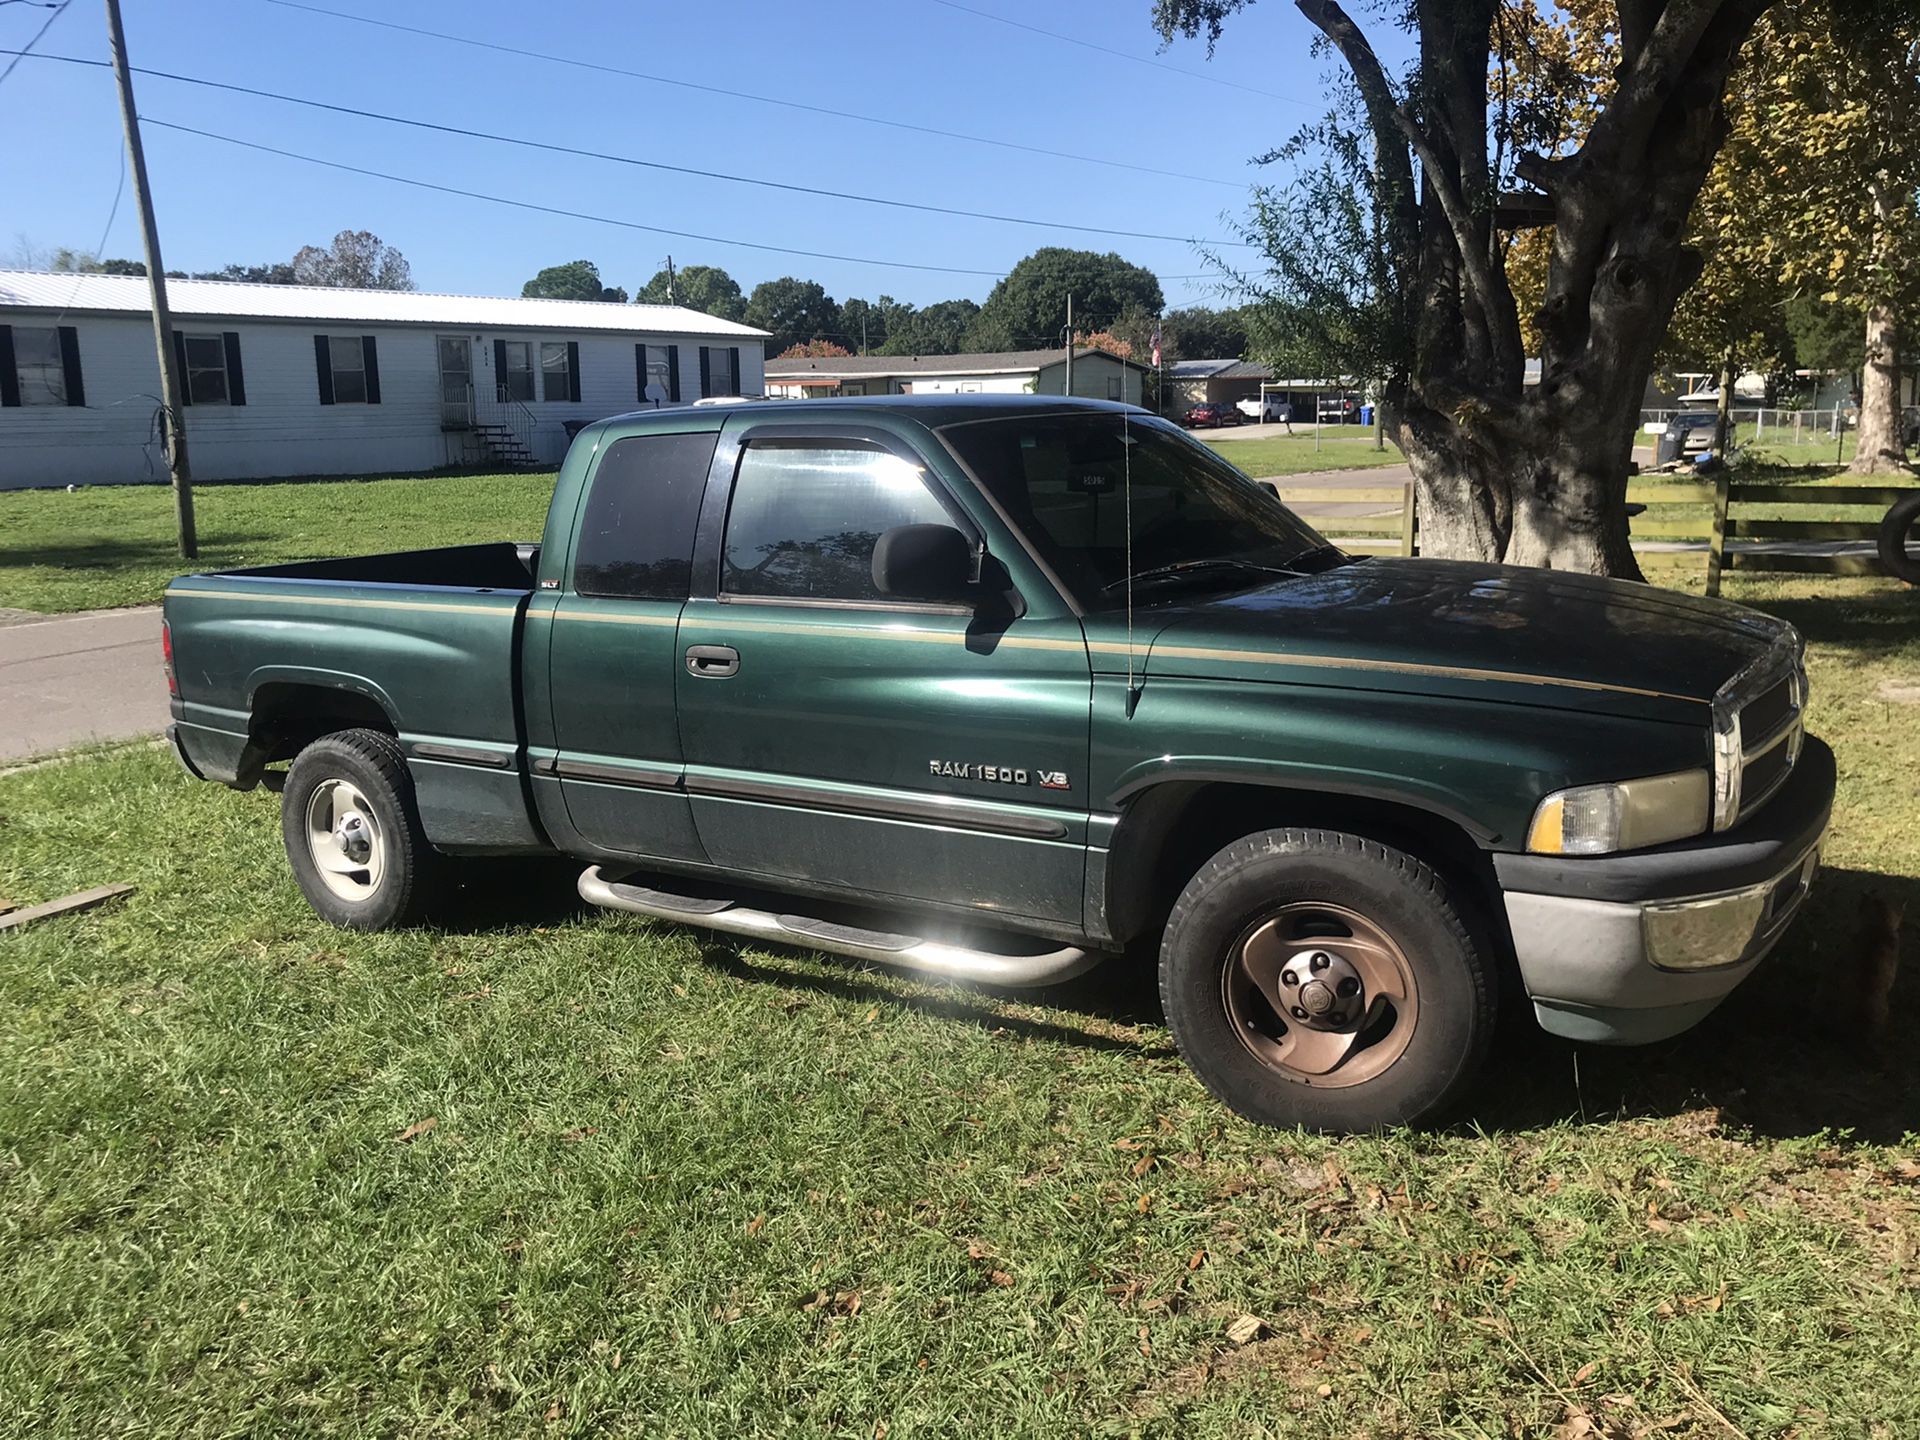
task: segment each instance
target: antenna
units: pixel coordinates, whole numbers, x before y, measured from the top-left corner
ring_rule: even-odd
[[[1131,458],[1130,417],[1128,409],[1122,408],[1122,418],[1124,562],[1127,641],[1127,691],[1124,716],[1132,719],[1140,692],[1135,682],[1134,665],[1134,573],[1132,544],[1130,464]]]

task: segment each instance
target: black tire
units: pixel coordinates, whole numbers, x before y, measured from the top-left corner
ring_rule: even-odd
[[[1190,880],[1173,908],[1161,946],[1160,981],[1163,1007],[1179,1051],[1210,1093],[1243,1117],[1270,1126],[1338,1132],[1366,1131],[1421,1122],[1457,1102],[1477,1074],[1496,1022],[1496,978],[1492,961],[1477,944],[1432,869],[1407,854],[1346,833],[1282,828],[1249,836],[1220,851]],[[1404,1049],[1376,1052],[1379,1073],[1355,1082],[1336,1071],[1318,1083],[1257,1054],[1256,1042],[1242,1037],[1251,1020],[1235,1020],[1228,998],[1241,945],[1279,914],[1310,913],[1320,905],[1363,919],[1398,950],[1414,990],[1414,1021],[1394,1043]],[[1401,1021],[1391,1006],[1353,1027],[1364,1039]],[[1294,1023],[1275,1015],[1279,1029],[1291,1035]]]
[[[1881,565],[1886,573],[1912,585],[1920,585],[1920,562],[1907,551],[1908,538],[1916,522],[1920,520],[1920,491],[1902,499],[1890,509],[1882,523],[1878,538],[1878,552]]]
[[[350,729],[323,736],[300,751],[290,768],[282,799],[282,835],[295,879],[318,915],[343,928],[372,931],[404,926],[418,918],[439,870],[438,859],[422,832],[412,780],[401,749],[394,737],[368,729]],[[355,852],[341,846],[336,857],[310,835],[318,815],[316,797],[325,789],[329,802],[352,794],[354,801],[348,816],[362,816],[361,836],[369,838],[367,859],[378,855],[378,868],[329,876],[320,857],[351,864]]]

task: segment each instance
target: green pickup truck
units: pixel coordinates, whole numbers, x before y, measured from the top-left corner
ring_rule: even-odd
[[[461,856],[566,854],[585,863],[579,893],[595,905],[997,986],[1047,986],[1156,941],[1163,1009],[1183,1055],[1217,1098],[1258,1122],[1342,1130],[1414,1122],[1461,1097],[1504,1006],[1529,1004],[1541,1027],[1572,1039],[1635,1044],[1671,1036],[1698,1022],[1760,963],[1804,900],[1835,788],[1832,752],[1805,734],[1802,644],[1791,626],[1752,611],[1633,584],[1498,566],[1343,554],[1256,484],[1162,419],[1109,403],[975,395],[693,407],[608,419],[581,432],[560,471],[540,545],[479,545],[182,577],[164,605],[175,754],[195,777],[281,790],[284,843],[302,891],[328,921],[369,930],[406,924]]]

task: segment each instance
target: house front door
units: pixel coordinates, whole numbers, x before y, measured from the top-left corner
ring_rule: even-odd
[[[474,421],[472,398],[473,363],[472,344],[466,335],[442,335],[437,338],[437,343],[442,419],[442,430],[447,431],[464,431],[470,429]]]

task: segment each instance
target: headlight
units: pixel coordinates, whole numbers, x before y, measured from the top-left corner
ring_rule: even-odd
[[[1550,794],[1539,805],[1528,833],[1528,851],[1543,854],[1596,855],[1647,847],[1704,833],[1713,815],[1714,784],[1705,770],[1694,770],[1621,782],[1577,787]]]

